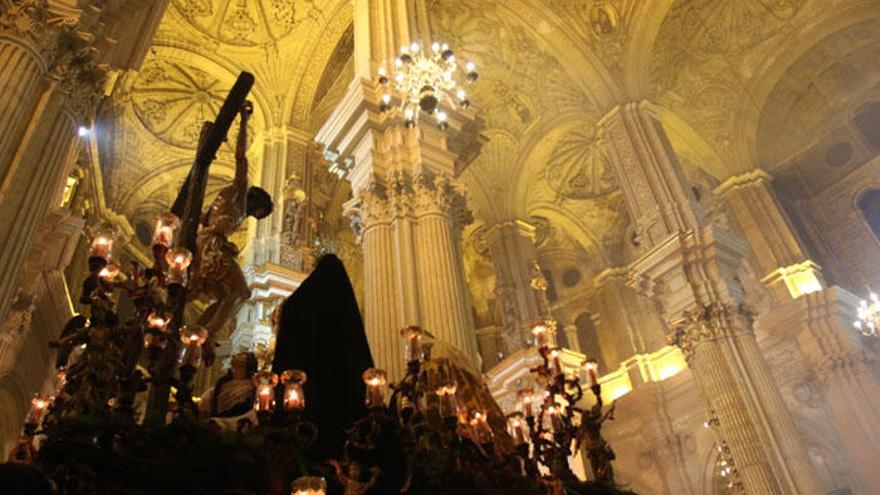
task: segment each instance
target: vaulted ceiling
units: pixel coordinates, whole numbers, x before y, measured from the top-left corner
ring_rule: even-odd
[[[530,220],[553,232],[541,246],[542,256],[568,260],[583,272],[583,285],[601,268],[625,263],[630,253],[628,221],[615,181],[595,136],[595,123],[618,102],[650,98],[693,182],[708,190],[726,177],[760,166],[786,174],[822,161],[808,173],[822,175],[830,146],[849,142],[852,158],[833,173],[842,173],[872,151],[851,125],[854,100],[877,94],[879,0],[428,0],[433,33],[479,64],[482,76],[471,99],[480,108],[489,142],[463,175],[477,222],[467,233],[477,233],[483,224],[515,218]],[[260,181],[262,143],[277,130],[314,133],[341,97],[353,75],[352,0],[172,0],[142,71],[119,77],[100,121],[99,145],[107,207],[129,218],[135,229],[168,206],[191,161],[200,122],[213,115],[239,70],[256,74],[250,153],[252,181]],[[339,233],[346,229],[340,206],[348,194],[347,185],[321,173],[325,221]],[[232,174],[231,147],[224,147],[213,170],[212,191]],[[472,278],[486,280],[476,263],[469,263]],[[832,153],[847,155],[845,144]]]

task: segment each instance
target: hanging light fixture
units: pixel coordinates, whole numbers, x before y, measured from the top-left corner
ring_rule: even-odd
[[[424,48],[417,42],[407,46],[403,46],[399,55],[394,62],[393,75],[384,66],[378,69],[378,81],[383,87],[384,91],[379,109],[384,112],[391,111],[395,93],[400,100],[400,109],[409,129],[415,126],[421,114],[425,113],[433,116],[438,126],[445,130],[448,126],[448,114],[441,107],[450,109],[467,108],[470,104],[464,86],[475,82],[479,78],[474,62],[467,62],[463,67],[459,66],[455,55],[448,44],[435,42],[429,47]]]
[[[871,291],[869,294],[869,299],[860,301],[857,311],[857,315],[858,319],[854,322],[854,326],[865,336],[877,336],[880,331],[880,298],[877,293]]]

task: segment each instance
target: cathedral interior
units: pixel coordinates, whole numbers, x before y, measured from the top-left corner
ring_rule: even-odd
[[[869,295],[880,288],[880,6],[879,0],[0,0],[0,429],[4,459],[16,443],[35,394],[56,390],[55,342],[71,317],[85,311],[78,293],[90,256],[90,226],[110,225],[117,234],[115,260],[151,264],[155,219],[171,208],[192,166],[206,122],[214,119],[241,71],[253,74],[252,114],[246,124],[247,181],[271,194],[275,210],[263,220],[248,218],[230,238],[251,295],[215,336],[216,360],[192,380],[196,396],[218,381],[237,352],[272,347],[273,313],[328,253],[339,256],[350,276],[375,364],[395,380],[407,373],[399,329],[416,324],[455,350],[479,372],[503,412],[513,412],[535,360],[531,329],[536,321],[550,321],[567,370],[595,358],[603,397],[616,411],[601,431],[614,450],[615,480],[639,494],[880,494],[880,367],[877,362],[880,304]],[[400,53],[416,55],[436,42],[449,44],[475,80],[444,113],[387,104],[379,78]],[[237,178],[235,128],[217,152],[206,183],[205,206]],[[186,306],[186,321],[197,321],[210,301],[203,298]],[[738,466],[734,485],[727,465],[731,458]],[[574,472],[590,477],[582,460]]]

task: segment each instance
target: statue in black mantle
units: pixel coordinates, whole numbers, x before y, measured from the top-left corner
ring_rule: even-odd
[[[335,255],[329,254],[321,258],[313,272],[293,294],[282,304],[272,371],[279,373],[289,369],[298,369],[307,372],[308,379],[304,386],[306,401],[305,415],[318,427],[319,435],[311,450],[316,459],[340,458],[345,440],[345,432],[354,421],[366,415],[365,388],[361,375],[367,369],[374,366],[353,289],[342,262]]]

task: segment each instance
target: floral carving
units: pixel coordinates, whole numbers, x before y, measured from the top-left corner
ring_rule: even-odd
[[[307,1],[305,6],[294,0],[173,0],[173,4],[188,22],[201,31],[204,35],[224,43],[241,46],[258,46],[275,42],[289,35],[302,17],[299,10],[303,10],[306,18],[314,18],[315,5]]]
[[[616,190],[616,184],[612,170],[603,151],[598,145],[591,131],[578,129],[567,134],[555,147],[549,159],[546,171],[546,179],[553,190],[562,197],[573,199],[588,199],[607,194]]]
[[[132,85],[132,101],[135,113],[143,125],[155,135],[169,144],[186,148],[195,148],[202,124],[205,120],[211,120],[218,111],[228,88],[213,76],[196,68],[151,57],[146,63],[144,68]]]
[[[712,303],[702,308],[685,312],[681,321],[673,327],[672,331],[667,337],[669,343],[680,348],[686,356],[689,361],[700,346],[726,338],[741,334],[748,334],[753,332],[753,323],[755,315],[749,307],[743,304]]]

